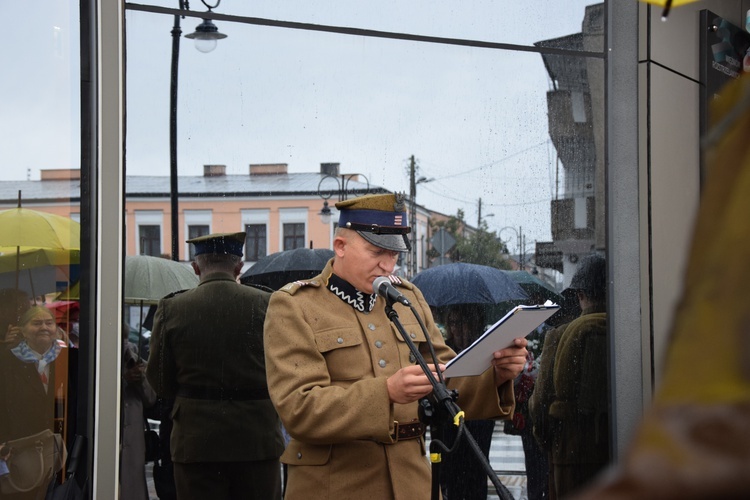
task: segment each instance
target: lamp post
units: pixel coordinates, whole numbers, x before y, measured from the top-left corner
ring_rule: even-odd
[[[351,174],[344,174],[336,175],[328,174],[321,178],[317,187],[318,194],[324,201],[323,206],[319,214],[322,223],[327,225],[330,224],[332,214],[328,201],[336,192],[338,195],[338,201],[345,201],[350,193],[354,192],[349,190],[349,182],[354,178],[363,177],[366,182],[366,187],[365,191],[359,194],[365,194],[369,193],[370,186],[368,178],[362,174],[356,173]],[[324,183],[330,185],[331,189],[322,189]],[[335,183],[336,189],[332,189],[332,182]]]
[[[175,15],[173,28],[171,32],[172,40],[170,89],[170,122],[169,136],[170,144],[169,148],[170,160],[170,199],[171,221],[171,252],[172,260],[179,261],[179,243],[178,239],[179,227],[179,220],[177,150],[177,99],[180,38],[182,33],[180,23],[180,15]],[[196,32],[185,37],[195,39],[196,47],[201,52],[209,52],[215,48],[218,39],[225,38],[226,35],[219,33],[215,25],[209,20],[205,20],[196,28]],[[179,10],[189,10],[188,0],[179,0]],[[210,6],[203,0],[202,1],[209,11],[219,5],[221,0],[217,0],[216,5]]]
[[[518,229],[510,226],[502,227],[498,232],[498,238],[502,232],[507,229],[512,230],[515,234],[518,247],[519,257],[519,264],[520,270],[525,270],[525,238],[522,231],[522,226],[519,226]],[[506,246],[507,249],[507,241],[502,241]]]

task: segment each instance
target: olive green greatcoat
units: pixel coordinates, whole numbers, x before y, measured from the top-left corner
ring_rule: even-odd
[[[393,438],[394,422],[407,423],[418,419],[418,403],[394,404],[390,402],[385,379],[401,368],[413,364],[408,347],[386,314],[384,300],[379,297],[371,313],[359,312],[325,287],[333,269],[331,260],[320,275],[307,281],[290,283],[272,295],[265,323],[266,366],[271,397],[287,430],[292,438],[282,458],[289,471],[286,499],[389,499],[412,500],[430,498],[430,468],[422,438],[397,441]],[[514,407],[512,380],[497,389],[494,380],[494,371],[489,369],[482,376],[451,380],[448,387],[459,389],[458,404],[469,419],[511,418]],[[420,290],[405,281],[399,288],[423,320],[441,362],[445,363],[456,354],[445,344]],[[426,340],[413,314],[399,303],[394,308],[406,330],[429,362]]]
[[[161,299],[156,313],[151,340],[147,376],[150,383],[159,396],[167,398],[176,397],[172,413],[171,456],[175,463],[212,462],[238,462],[277,459],[281,454],[284,446],[278,417],[269,399],[226,400],[196,399],[176,396],[178,387],[185,385],[228,390],[236,389],[267,390],[262,334],[269,293],[238,284],[225,273],[213,273],[203,276],[198,287]]]
[[[554,494],[556,498],[562,498],[588,481],[609,462],[609,437],[607,371],[607,316],[602,307],[591,307],[583,310],[581,316],[570,323],[547,333],[542,355],[542,363],[530,403],[535,435],[541,446],[550,453],[550,466],[553,470]]]

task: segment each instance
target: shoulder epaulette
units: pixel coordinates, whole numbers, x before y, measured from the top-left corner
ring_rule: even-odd
[[[287,294],[293,295],[301,289],[305,287],[312,287],[316,288],[320,287],[322,283],[317,279],[313,279],[311,280],[300,280],[289,283],[280,288],[279,291],[289,293]]]
[[[413,284],[404,278],[394,275],[387,276],[393,285],[405,288],[409,290],[413,289]]]
[[[189,290],[190,289],[184,289],[182,290],[174,291],[163,297],[162,298],[161,300],[168,299],[169,299],[185,292]]]

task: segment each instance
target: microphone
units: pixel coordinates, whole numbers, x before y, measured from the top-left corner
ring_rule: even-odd
[[[373,281],[373,292],[385,298],[390,303],[398,302],[410,308],[411,305],[408,299],[405,297],[393,286],[388,277],[380,276]]]

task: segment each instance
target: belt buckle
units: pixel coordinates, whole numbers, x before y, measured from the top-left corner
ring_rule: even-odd
[[[394,431],[391,437],[394,441],[394,443],[399,441],[399,431],[398,433],[399,427],[399,423],[398,421],[394,421]]]

